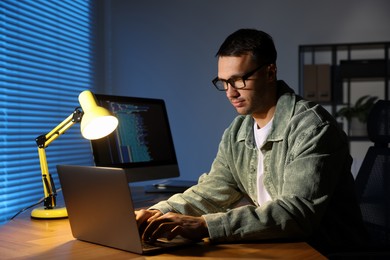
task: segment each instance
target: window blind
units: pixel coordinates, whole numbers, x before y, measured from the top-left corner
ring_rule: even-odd
[[[78,105],[79,92],[94,87],[94,13],[90,1],[83,0],[73,1],[46,1],[35,0],[31,1],[1,0],[0,6],[0,152],[0,224],[4,223],[20,210],[37,202],[44,196],[37,148],[35,138],[50,131],[72,113]],[[89,142],[81,137],[79,125],[74,125],[71,129],[57,139],[46,149],[49,171],[53,176],[56,189],[60,187],[55,166],[59,164],[93,165],[93,160]]]

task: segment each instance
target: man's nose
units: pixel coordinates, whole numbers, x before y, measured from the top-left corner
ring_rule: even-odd
[[[238,91],[229,83],[225,83],[227,84],[226,86],[227,88],[225,92],[226,92],[227,97],[236,97],[238,95]]]

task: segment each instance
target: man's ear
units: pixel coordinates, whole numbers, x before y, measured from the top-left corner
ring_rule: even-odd
[[[267,72],[268,80],[271,81],[276,81],[277,77],[277,68],[275,64],[269,64],[267,68]]]

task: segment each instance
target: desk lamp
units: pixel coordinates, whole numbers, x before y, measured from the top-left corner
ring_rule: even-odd
[[[45,150],[46,147],[72,126],[76,123],[81,122],[81,133],[84,138],[91,140],[99,139],[108,135],[115,130],[118,124],[118,120],[106,109],[97,105],[96,99],[91,91],[86,90],[80,93],[79,97],[79,101],[82,111],[80,111],[80,108],[76,108],[72,114],[47,134],[37,137],[36,142],[38,147],[38,151],[44,191],[44,207],[37,208],[32,211],[31,217],[41,219],[48,219],[63,218],[67,217],[67,211],[65,207],[59,208],[56,207],[56,191],[53,179],[49,172],[48,167]]]

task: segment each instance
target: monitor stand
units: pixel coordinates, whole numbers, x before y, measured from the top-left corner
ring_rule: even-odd
[[[192,186],[196,185],[198,181],[182,180],[169,179],[153,185],[149,185],[145,186],[145,192],[150,193],[181,193],[183,192]]]

